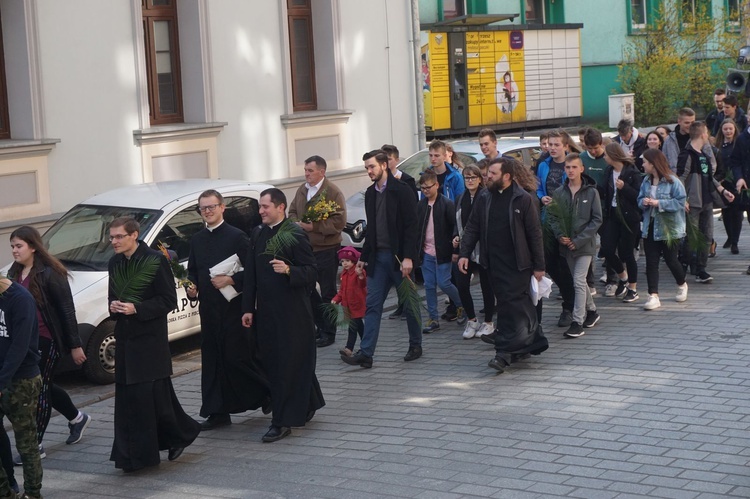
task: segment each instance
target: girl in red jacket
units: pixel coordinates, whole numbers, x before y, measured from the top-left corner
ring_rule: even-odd
[[[345,347],[339,351],[341,355],[352,356],[357,336],[362,337],[364,329],[364,319],[366,308],[366,271],[355,267],[360,257],[360,252],[349,245],[339,250],[337,254],[343,268],[341,275],[341,284],[338,294],[332,299],[331,303],[340,304],[345,308],[349,317],[348,339]]]

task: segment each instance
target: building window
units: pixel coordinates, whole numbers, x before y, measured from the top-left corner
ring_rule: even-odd
[[[8,104],[6,81],[5,72],[4,53],[2,36],[1,21],[0,24],[0,139],[10,139],[10,130]]]
[[[630,23],[631,29],[636,30],[646,29],[647,19],[648,21],[646,0],[630,0]]]
[[[464,2],[464,0],[442,0],[442,19],[446,20],[464,16],[466,12]]]
[[[742,14],[740,4],[740,0],[725,0],[725,14],[727,22],[727,28],[733,31],[739,30],[741,23],[741,16]]]
[[[525,24],[544,24],[544,0],[522,0],[525,5],[524,10],[525,20]]]
[[[146,68],[148,84],[148,97],[150,112],[150,123],[154,125],[183,122],[183,111],[180,66],[176,0],[142,0],[142,8],[144,29]]]
[[[317,100],[315,78],[314,51],[313,40],[313,26],[311,0],[287,0],[289,32],[292,90],[293,112],[317,110]]]
[[[682,22],[684,26],[696,24],[696,20],[705,18],[707,19],[712,17],[711,6],[710,0],[681,0],[681,9],[680,14],[682,17]]]

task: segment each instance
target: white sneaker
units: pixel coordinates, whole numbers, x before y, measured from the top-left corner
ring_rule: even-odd
[[[617,289],[617,285],[615,284],[608,284],[605,288],[605,297],[614,297]]]
[[[644,305],[644,309],[647,310],[653,310],[660,307],[661,305],[658,295],[654,294],[650,294],[647,301]]]
[[[688,286],[686,281],[682,286],[678,286],[678,290],[675,299],[678,302],[683,302],[687,300],[688,290]]]
[[[608,280],[608,277],[606,271],[605,271],[599,279],[599,282],[606,284]]]
[[[477,332],[481,327],[480,323],[476,320],[472,321],[468,321],[466,325],[465,329],[462,335],[464,339],[469,339],[474,338]]]
[[[481,336],[490,334],[494,332],[494,324],[488,323],[483,323],[476,333],[475,332],[475,337],[479,337]]]

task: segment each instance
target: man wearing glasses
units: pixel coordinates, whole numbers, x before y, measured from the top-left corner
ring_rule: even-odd
[[[188,266],[188,278],[194,284],[186,290],[190,300],[199,300],[202,340],[201,344],[202,362],[201,382],[202,404],[200,416],[208,418],[200,424],[204,431],[231,424],[230,414],[270,406],[268,382],[254,357],[255,348],[251,343],[252,338],[242,326],[242,300],[239,294],[231,297],[233,290],[240,294],[243,289],[243,272],[217,274],[216,268],[211,276],[211,269],[218,265],[230,267],[232,261],[238,261],[237,266],[243,265],[249,249],[249,240],[243,231],[228,224],[224,219],[225,206],[223,196],[215,190],[207,190],[198,197],[198,210],[207,226],[191,238]]]
[[[423,331],[425,335],[441,329],[438,320],[437,289],[438,285],[457,307],[457,315],[460,324],[466,323],[461,300],[457,289],[451,281],[451,272],[453,253],[453,246],[452,241],[456,223],[454,205],[452,201],[438,193],[438,183],[437,176],[432,170],[426,170],[420,177],[420,187],[424,196],[417,205],[417,215],[419,223],[420,247],[422,254],[422,271],[424,282],[427,305],[430,319]]]

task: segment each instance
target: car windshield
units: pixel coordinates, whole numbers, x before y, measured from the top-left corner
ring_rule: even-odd
[[[398,169],[418,180],[420,174],[430,166],[429,155],[428,151],[424,150],[419,152],[408,158],[398,165]],[[456,151],[456,154],[464,166],[472,165],[476,163],[476,159],[470,155]]]
[[[106,271],[109,259],[114,255],[109,239],[109,224],[116,218],[126,216],[133,217],[141,226],[141,235],[146,235],[162,212],[158,210],[146,210],[129,207],[97,206],[79,205],[72,209],[53,225],[42,237],[50,253],[59,259],[69,270],[87,270]]]

